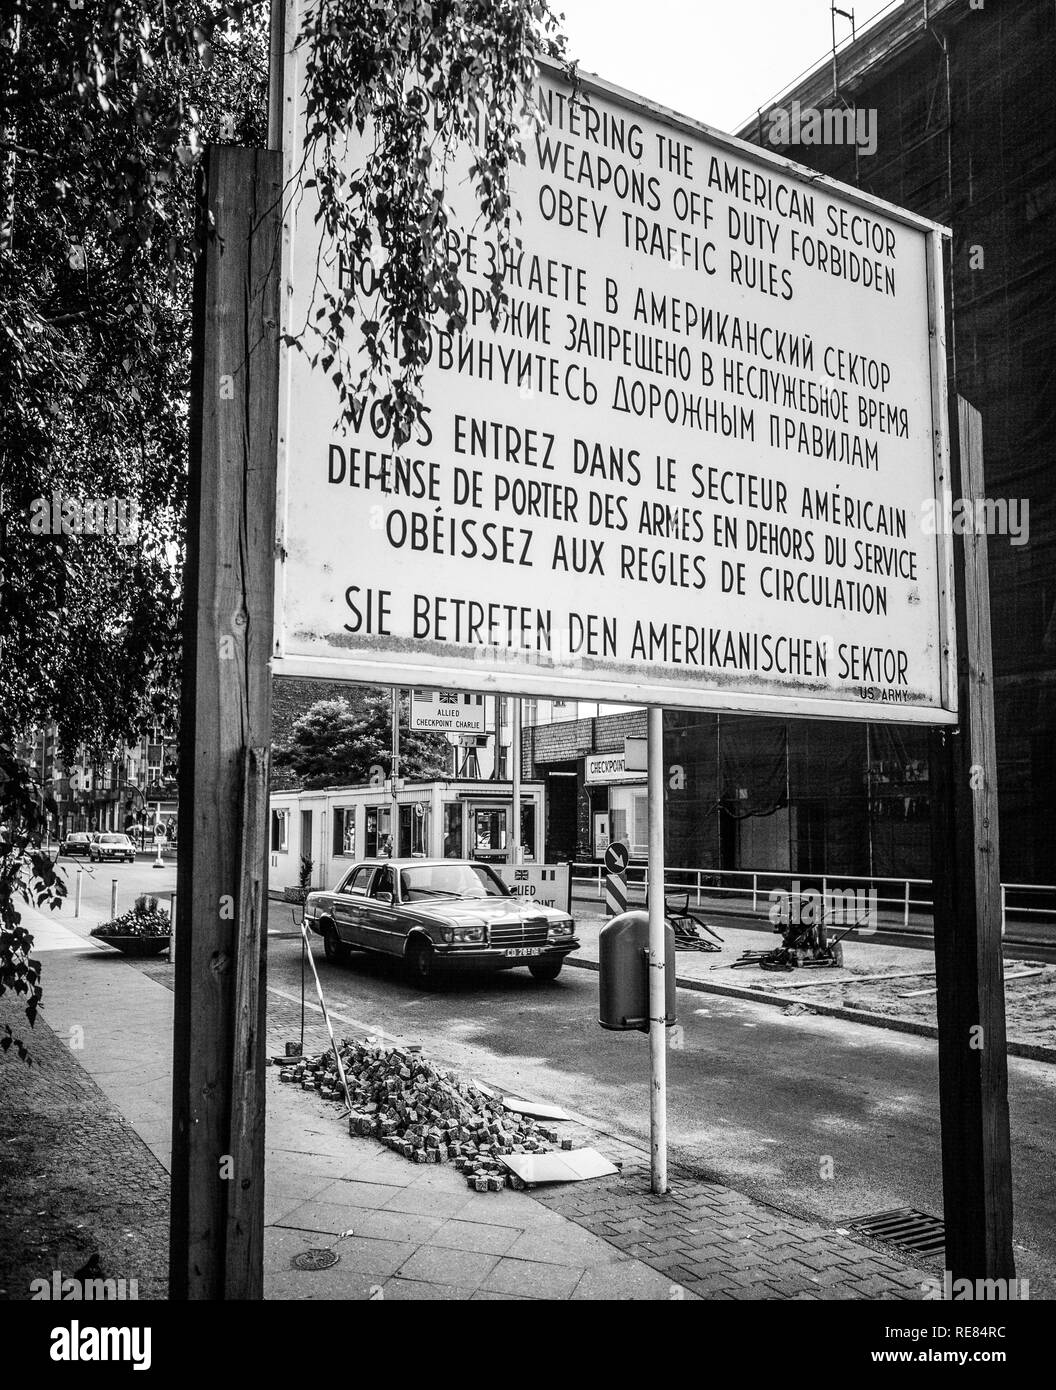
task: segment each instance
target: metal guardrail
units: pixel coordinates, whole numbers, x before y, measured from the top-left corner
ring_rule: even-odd
[[[840,889],[863,887],[869,889],[888,884],[899,890],[886,895],[877,892],[877,903],[901,912],[903,925],[908,927],[911,911],[918,907],[932,913],[933,903],[931,896],[914,896],[914,889],[932,889],[932,880],[843,875],[838,880],[825,875],[770,871],[665,868],[664,892],[689,890],[695,897],[696,906],[701,905],[702,897],[726,894],[751,899],[752,912],[758,911],[760,894],[768,895],[771,889],[806,881],[821,882],[823,895],[838,883]],[[1002,883],[1001,888],[1001,919],[1003,933],[1010,915],[1014,918],[1040,916],[1056,927],[1056,885]],[[576,883],[595,883],[597,897],[603,900],[605,871],[603,863],[574,863],[570,865],[574,892]],[[631,864],[627,871],[628,886],[637,885],[648,890],[648,869]],[[1009,894],[1049,895],[1052,906],[1033,906],[1026,903],[1009,902]],[[742,885],[714,881],[727,879],[745,880]]]

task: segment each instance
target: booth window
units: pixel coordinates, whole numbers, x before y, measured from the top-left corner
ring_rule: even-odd
[[[430,817],[429,807],[419,802],[412,804],[404,804],[399,807],[400,833],[401,852],[409,854],[414,857],[425,857],[428,852]]]
[[[646,856],[648,849],[648,799],[645,793],[631,792],[623,788],[612,788],[610,792],[610,840],[627,843],[632,855],[637,858]]]
[[[271,850],[275,852],[284,853],[288,851],[288,810],[273,810],[271,816]]]
[[[521,810],[521,845],[523,856],[526,861],[534,860],[535,848],[535,807],[533,803],[522,803]]]
[[[464,857],[463,832],[463,809],[461,803],[445,803],[443,809],[443,857],[459,859]]]
[[[485,857],[505,852],[507,843],[506,818],[506,809],[478,809],[473,812],[474,836],[474,852],[477,857]]]
[[[365,857],[372,858],[388,852],[392,847],[388,843],[390,832],[391,817],[389,807],[366,807],[365,844]]]
[[[632,851],[637,852],[648,853],[648,795],[634,795],[633,800],[633,830]]]
[[[355,855],[355,807],[335,807],[333,813],[333,841],[332,852],[334,857]]]

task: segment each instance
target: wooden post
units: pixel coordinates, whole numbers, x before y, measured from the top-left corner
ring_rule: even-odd
[[[1014,1278],[1010,1143],[1001,922],[997,786],[986,534],[954,536],[959,727],[934,731],[931,750],[932,836],[941,1129],[947,1269],[954,1279]],[[959,397],[955,437],[960,466],[955,496],[970,500],[985,497],[980,414]]]
[[[170,1298],[177,1299],[253,1299],[262,1297],[265,1035],[264,919],[267,884],[267,775],[270,739],[270,655],[272,646],[277,412],[281,158],[278,153],[214,146],[204,160],[205,205],[216,227],[196,270],[192,361],[191,430],[180,747],[178,871],[175,984]]]

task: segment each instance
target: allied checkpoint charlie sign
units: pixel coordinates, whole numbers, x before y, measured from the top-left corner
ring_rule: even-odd
[[[336,393],[302,353],[283,360],[275,672],[390,683],[804,715],[940,723],[955,721],[951,544],[935,519],[949,514],[940,228],[587,78],[574,96],[562,73],[545,65],[537,94],[548,127],[528,144],[514,187],[521,244],[505,266],[509,303],[498,332],[490,330],[486,280],[496,249],[479,227],[467,181],[447,180],[462,227],[451,243],[466,290],[464,332],[435,331],[424,385],[425,417],[417,437],[397,450],[379,410],[367,404],[353,428],[336,429]],[[310,320],[315,279],[346,273],[320,245],[312,191],[302,189],[291,199],[283,280],[291,332]],[[299,125],[284,138],[289,178],[303,144]],[[291,59],[285,92],[300,94],[303,80]]]

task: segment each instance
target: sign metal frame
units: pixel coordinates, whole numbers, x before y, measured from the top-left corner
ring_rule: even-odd
[[[579,699],[679,709],[761,714],[783,718],[806,718],[932,726],[957,724],[956,640],[953,607],[954,538],[938,526],[934,535],[937,589],[936,639],[940,705],[928,706],[775,691],[759,692],[673,679],[668,683],[612,672],[587,658],[563,665],[535,658],[520,661],[512,649],[491,660],[486,646],[475,660],[453,655],[449,664],[439,664],[430,653],[414,651],[412,639],[364,637],[346,658],[287,653],[285,596],[288,580],[286,510],[291,487],[288,401],[290,397],[289,349],[281,355],[276,527],[276,617],[272,658],[272,674],[403,687],[458,688],[477,693]],[[924,234],[929,340],[933,494],[942,517],[952,514],[943,277],[943,240],[953,236],[947,227],[690,118],[591,74],[578,74],[580,89],[709,145],[725,154],[763,166]],[[284,172],[286,191],[283,237],[283,282],[289,287],[292,259],[292,209],[298,195],[293,190],[302,159],[296,136],[297,58],[288,41],[285,56]],[[286,34],[297,35],[300,0],[287,0]],[[539,59],[540,75],[567,82],[560,64]],[[713,680],[713,673],[700,673],[704,680]],[[290,297],[283,295],[284,314]]]

